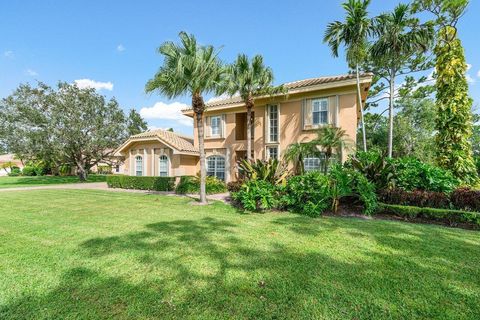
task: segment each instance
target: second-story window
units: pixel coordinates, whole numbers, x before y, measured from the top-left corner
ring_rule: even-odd
[[[328,124],[328,99],[324,98],[320,99],[316,99],[312,100],[312,113],[313,125],[319,125]]]
[[[278,110],[278,106],[276,105],[270,105],[268,106],[269,136],[269,142],[278,142],[278,123],[279,119]]]
[[[221,116],[212,116],[210,121],[211,121],[210,125],[211,129],[211,135],[214,136],[220,136],[221,130]]]

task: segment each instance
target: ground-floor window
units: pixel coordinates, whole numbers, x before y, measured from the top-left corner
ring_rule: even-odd
[[[120,165],[117,164],[115,167],[115,172],[118,173],[120,172]]]
[[[210,176],[214,176],[221,180],[225,180],[225,157],[221,156],[216,155],[218,156],[213,156],[207,157],[207,175]]]
[[[313,171],[317,171],[324,170],[326,162],[326,158],[324,154],[323,154],[319,157],[313,157],[309,156],[304,159],[304,168],[305,172]]]
[[[268,146],[267,149],[267,155],[268,159],[278,159],[279,155],[278,154],[278,146]]]
[[[168,168],[169,167],[168,162],[169,164],[168,157],[165,155],[161,155],[159,158],[159,176],[163,176],[165,177],[169,175]]]
[[[135,159],[135,175],[138,176],[142,176],[143,174],[143,158],[141,156],[137,156]]]

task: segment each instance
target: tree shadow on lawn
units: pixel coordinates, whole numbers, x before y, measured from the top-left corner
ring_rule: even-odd
[[[478,283],[472,283],[455,272],[449,274],[450,279],[443,279],[432,264],[418,262],[419,257],[382,250],[367,250],[359,255],[338,257],[315,249],[302,250],[297,246],[281,243],[272,238],[262,242],[254,237],[238,235],[242,226],[214,218],[205,218],[198,220],[180,220],[150,224],[142,231],[112,237],[91,239],[82,243],[79,250],[88,260],[116,259],[129,259],[128,263],[135,266],[127,276],[108,276],[99,271],[86,268],[75,268],[64,274],[57,288],[40,296],[27,296],[12,302],[0,309],[0,319],[55,318],[178,318],[210,319],[221,318],[270,319],[356,318],[361,319],[384,318],[474,318],[480,314]],[[374,230],[362,224],[361,228],[348,225],[346,231],[366,234],[384,242],[388,249],[393,246],[386,239],[394,234],[379,237]],[[318,232],[332,232],[340,228],[336,223],[322,221],[316,222],[310,219],[310,223],[322,226],[302,226],[311,229],[306,235]],[[292,224],[292,237],[305,234],[298,230],[304,219],[278,217],[272,224]],[[415,242],[425,245],[424,235],[416,234],[403,245],[407,247]],[[460,289],[465,286],[477,291],[475,295]],[[463,263],[455,258],[450,267],[458,267]],[[451,246],[458,246],[460,240],[451,238]]]

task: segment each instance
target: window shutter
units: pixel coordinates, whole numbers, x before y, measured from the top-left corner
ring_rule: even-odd
[[[336,96],[332,96],[328,98],[328,124],[335,126],[336,126],[337,121],[336,108]]]
[[[304,123],[303,128],[306,129],[311,129],[312,127],[313,120],[312,117],[312,108],[311,99],[304,99],[303,102],[304,107],[303,108],[303,121]]]
[[[222,114],[221,117],[220,135],[221,138],[223,138],[225,137],[225,128],[226,124],[225,123],[226,115],[224,114]]]
[[[211,116],[210,118],[209,116],[205,118],[205,122],[204,129],[205,127],[204,134],[205,132],[205,137],[207,137],[207,138],[211,136]]]

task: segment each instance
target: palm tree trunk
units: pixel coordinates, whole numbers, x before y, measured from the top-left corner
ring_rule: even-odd
[[[252,149],[252,131],[252,121],[251,117],[252,111],[254,105],[252,97],[249,97],[246,103],[247,113],[247,160],[251,160],[252,156],[251,157]]]
[[[362,129],[363,149],[366,153],[367,149],[366,136],[366,131],[364,119],[364,112],[362,102],[360,84],[359,67],[357,63],[356,68],[356,75],[357,89],[357,93],[360,110],[361,118]]]
[[[206,194],[206,164],[204,144],[204,132],[203,115],[204,107],[203,98],[200,96],[192,96],[192,106],[195,112],[197,129],[199,146],[200,160],[200,203],[205,204],[207,203]]]
[[[389,111],[389,123],[388,144],[388,157],[392,159],[393,149],[393,128],[394,106],[394,91],[395,81],[394,74],[393,72],[391,73],[389,86],[390,84]]]

